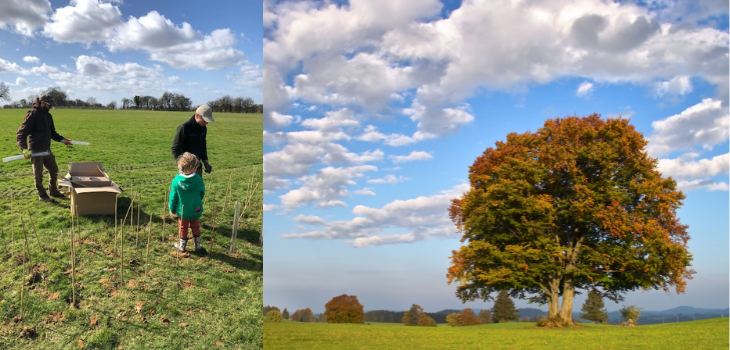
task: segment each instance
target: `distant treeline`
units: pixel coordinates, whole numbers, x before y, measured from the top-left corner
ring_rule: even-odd
[[[402,323],[402,320],[406,311],[373,310],[365,312],[365,322],[372,322],[395,323]],[[438,323],[446,323],[446,317],[449,314],[437,313],[431,313],[425,312],[426,315],[430,317]]]
[[[164,92],[160,98],[148,95],[142,96],[135,96],[131,98],[122,98],[119,106],[115,100],[105,105],[99,104],[93,96],[85,100],[76,99],[74,100],[68,98],[67,94],[59,88],[55,87],[47,90],[42,93],[50,95],[53,99],[55,103],[54,108],[93,109],[121,109],[126,110],[130,109],[143,110],[168,111],[191,111],[198,106],[193,106],[191,100],[183,94],[178,94],[170,92]],[[253,99],[249,97],[233,97],[226,95],[216,100],[208,102],[214,112],[247,113],[263,113],[263,104],[255,104]],[[10,103],[3,106],[3,108],[17,108],[28,109],[32,108],[33,101],[40,95],[32,95],[25,99],[21,99]]]

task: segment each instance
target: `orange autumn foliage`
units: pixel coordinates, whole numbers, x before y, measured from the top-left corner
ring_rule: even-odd
[[[671,178],[665,178],[657,169],[657,160],[648,156],[645,150],[648,141],[625,119],[602,119],[596,114],[586,117],[570,117],[547,120],[539,130],[522,134],[512,133],[479,156],[469,169],[470,190],[461,197],[453,200],[448,213],[462,235],[463,246],[452,254],[447,276],[449,283],[457,282],[457,296],[464,301],[479,299],[492,300],[491,294],[509,289],[521,295],[533,295],[530,301],[548,304],[550,317],[559,315],[566,321],[572,320],[572,302],[575,289],[601,289],[609,300],[620,301],[623,293],[641,289],[673,289],[683,294],[688,279],[692,278],[692,256],[688,249],[687,226],[682,224],[676,214],[685,197]]]
[[[343,295],[335,297],[325,305],[325,316],[328,323],[362,323],[364,319],[363,305],[361,305],[355,295],[350,296],[343,294]]]

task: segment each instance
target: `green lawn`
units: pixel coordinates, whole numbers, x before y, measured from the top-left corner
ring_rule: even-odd
[[[393,324],[334,324],[289,322],[279,323],[266,323],[264,327],[264,343],[266,349],[727,349],[729,345],[728,318],[668,324],[640,326],[631,328],[615,326],[585,324],[575,328],[549,329],[538,328],[532,323],[513,323],[460,327],[404,327]]]
[[[80,349],[163,349],[262,349],[263,249],[258,246],[262,223],[262,114],[214,114],[216,121],[208,125],[208,152],[213,173],[204,175],[207,192],[204,215],[201,220],[203,243],[210,253],[206,256],[175,256],[172,247],[177,225],[166,218],[167,227],[163,228],[164,195],[177,171],[170,149],[176,127],[191,117],[192,112],[56,110],[52,112],[58,133],[74,140],[91,142],[90,146],[65,146],[54,141],[52,147],[62,176],[66,175],[68,162],[100,161],[109,177],[124,189],[118,199],[118,221],[122,220],[134,195],[138,195],[134,205],[135,229],[127,225],[124,231],[124,282],[121,281],[121,248],[115,241],[114,215],[81,217],[76,233],[76,307],[69,307],[72,297],[70,239],[71,218],[68,199],[60,199],[54,204],[38,202],[35,192],[29,161],[21,160],[0,164],[0,349]],[[6,157],[20,153],[15,140],[15,134],[27,111],[0,109],[0,157]],[[237,246],[234,252],[229,252],[234,213],[233,205],[225,206],[225,202],[246,202],[250,196],[250,203],[238,228]],[[26,226],[29,256],[23,255],[24,244],[21,216]],[[145,277],[147,233],[151,233],[146,277]],[[25,301],[24,319],[19,320],[21,292]],[[38,239],[30,225],[31,215]],[[226,201],[229,184],[233,191]],[[11,222],[11,192],[13,217]]]

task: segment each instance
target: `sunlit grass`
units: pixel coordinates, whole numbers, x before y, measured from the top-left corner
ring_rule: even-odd
[[[68,162],[100,161],[108,175],[124,189],[118,199],[118,216],[121,221],[129,207],[132,193],[141,195],[139,214],[135,203],[135,223],[140,217],[138,234],[127,224],[124,235],[124,284],[120,276],[121,251],[115,247],[114,215],[81,217],[76,240],[76,308],[68,308],[71,299],[70,214],[68,199],[59,199],[56,204],[38,203],[28,160],[0,163],[0,317],[0,348],[29,349],[101,348],[145,349],[208,348],[262,348],[263,249],[259,247],[262,219],[262,116],[258,114],[215,114],[216,121],[208,127],[208,151],[213,173],[204,175],[208,196],[201,229],[204,245],[211,252],[207,257],[171,255],[177,225],[168,219],[163,243],[162,230],[165,193],[177,171],[170,149],[176,127],[193,115],[187,112],[53,110],[55,125],[60,134],[71,139],[90,142],[90,146],[65,146],[54,142],[52,146],[62,176],[66,174]],[[0,156],[5,157],[20,153],[14,139],[26,111],[0,109]],[[233,205],[224,206],[230,182],[231,193],[227,202],[251,200],[238,229],[236,251],[229,252],[234,212]],[[24,272],[22,261],[24,241],[20,221],[21,215],[26,225],[31,261]],[[27,282],[22,291],[27,302],[23,321],[14,321],[20,310],[21,281]],[[151,233],[148,269],[145,277],[147,232]],[[39,273],[39,278],[29,284],[31,263]],[[34,328],[35,336],[20,336],[24,327]],[[14,245],[11,227],[11,190],[13,199]],[[37,240],[29,224],[29,211],[38,234]]]

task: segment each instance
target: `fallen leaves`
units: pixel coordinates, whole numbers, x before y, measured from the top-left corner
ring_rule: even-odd
[[[64,318],[64,313],[62,312],[54,312],[49,315],[48,315],[44,321],[45,324],[54,323],[62,321]]]

